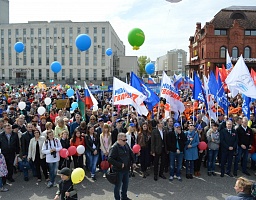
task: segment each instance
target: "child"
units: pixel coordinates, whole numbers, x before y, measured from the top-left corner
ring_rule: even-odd
[[[61,200],[71,200],[78,199],[77,194],[77,192],[73,185],[71,178],[71,170],[69,168],[65,167],[60,171],[61,179],[61,180],[58,185],[59,190],[58,190],[54,199],[55,200],[57,200],[60,196],[61,198]]]
[[[4,156],[1,152],[1,148],[0,150],[0,192],[7,192],[8,190],[8,189],[3,187],[3,182],[2,177],[5,177],[8,173],[6,163]]]

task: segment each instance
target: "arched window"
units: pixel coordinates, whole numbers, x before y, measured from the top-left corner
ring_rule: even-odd
[[[232,58],[238,58],[238,48],[237,47],[233,47],[232,50]]]
[[[220,58],[226,58],[226,47],[223,47],[223,45],[220,49]]]
[[[250,58],[251,56],[251,48],[247,46],[247,47],[244,48],[244,58]]]

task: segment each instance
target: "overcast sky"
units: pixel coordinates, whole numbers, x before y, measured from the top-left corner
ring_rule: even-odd
[[[26,23],[30,21],[72,20],[74,22],[101,21],[109,21],[120,38],[126,46],[126,56],[139,56],[144,55],[150,57],[152,61],[165,54],[169,50],[176,49],[183,49],[188,52],[189,37],[193,35],[195,30],[196,22],[201,22],[203,27],[205,23],[212,20],[215,14],[222,9],[233,5],[240,6],[251,6],[255,5],[256,0],[245,0],[241,1],[235,0],[183,0],[178,3],[170,3],[165,0],[39,0],[10,0],[10,23]],[[128,42],[127,37],[130,30],[136,27],[141,28],[145,34],[145,41],[142,47],[137,51],[133,51]]]

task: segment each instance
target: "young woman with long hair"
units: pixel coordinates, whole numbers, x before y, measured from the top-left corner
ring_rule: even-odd
[[[68,149],[70,147],[69,132],[66,130],[65,130],[61,132],[60,135],[60,140],[62,147]],[[65,167],[71,168],[70,167],[70,156],[66,157],[68,158],[64,158],[60,157],[59,167],[59,171],[60,170]]]

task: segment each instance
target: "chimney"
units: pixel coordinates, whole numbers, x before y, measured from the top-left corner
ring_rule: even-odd
[[[196,24],[196,30],[201,30],[201,24],[202,23],[198,22]]]

